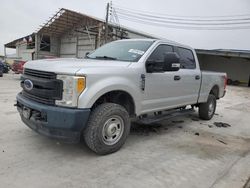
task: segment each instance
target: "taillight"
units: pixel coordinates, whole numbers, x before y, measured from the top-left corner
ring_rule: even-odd
[[[223,76],[224,80],[224,91],[226,89],[227,83],[227,76],[225,76],[227,75]]]

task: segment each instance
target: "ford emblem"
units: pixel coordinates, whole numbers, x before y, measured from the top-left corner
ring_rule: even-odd
[[[24,88],[29,91],[33,89],[33,82],[31,80],[27,79],[24,81]]]

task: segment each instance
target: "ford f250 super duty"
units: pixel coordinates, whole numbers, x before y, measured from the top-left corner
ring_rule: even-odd
[[[83,138],[87,146],[98,154],[107,154],[117,151],[124,143],[130,131],[130,120],[146,123],[151,123],[194,111],[195,106],[199,108],[199,118],[206,120],[211,119],[215,113],[216,105],[216,100],[224,96],[227,78],[225,73],[220,73],[200,71],[198,60],[195,52],[192,48],[170,41],[147,39],[129,39],[112,42],[102,46],[82,59],[56,59],[31,61],[25,64],[21,82],[22,91],[17,96],[17,108],[24,123],[33,130],[43,135],[69,142],[78,142]]]

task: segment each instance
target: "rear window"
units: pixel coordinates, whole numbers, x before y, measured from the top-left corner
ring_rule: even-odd
[[[178,53],[180,57],[181,68],[186,69],[195,69],[196,67],[195,59],[192,51],[189,49],[178,47]]]

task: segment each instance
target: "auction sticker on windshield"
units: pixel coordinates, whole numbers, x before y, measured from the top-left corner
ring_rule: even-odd
[[[128,52],[136,54],[142,55],[146,52],[140,50],[134,49],[130,49]]]

